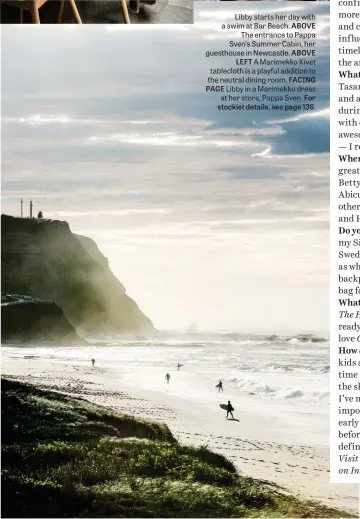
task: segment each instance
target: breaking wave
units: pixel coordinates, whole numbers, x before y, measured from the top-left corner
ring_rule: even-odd
[[[302,403],[325,404],[329,404],[330,400],[330,395],[329,391],[307,391],[305,388],[273,387],[267,384],[262,384],[256,381],[250,380],[243,378],[233,378],[228,381],[232,383],[245,394],[259,397],[272,399],[277,398],[283,399],[295,403],[301,401]]]
[[[96,358],[96,365],[106,369],[129,373],[146,373],[151,383],[151,387],[159,381],[163,382],[163,372],[174,372],[174,383],[171,387],[175,387],[175,380],[180,384],[188,377],[193,377],[198,391],[206,396],[213,395],[213,388],[220,378],[224,382],[225,389],[236,398],[248,396],[252,406],[255,398],[273,400],[277,406],[280,401],[297,413],[295,405],[304,403],[306,407],[315,407],[317,412],[323,412],[327,407],[329,400],[329,340],[322,335],[302,334],[285,336],[275,335],[257,335],[233,333],[200,333],[196,331],[183,333],[162,332],[152,336],[127,336],[98,334],[88,338],[88,347],[51,347],[7,348],[9,355],[17,357],[27,356],[29,360],[38,356],[45,361],[88,365],[91,358]],[[182,365],[180,373],[177,372],[177,362]],[[147,378],[141,377],[140,383],[145,384]],[[185,384],[180,391],[186,391]]]

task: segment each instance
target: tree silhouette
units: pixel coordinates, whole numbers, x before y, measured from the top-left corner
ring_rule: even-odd
[[[40,219],[43,218],[43,212],[41,211],[39,211],[37,217],[38,218]]]

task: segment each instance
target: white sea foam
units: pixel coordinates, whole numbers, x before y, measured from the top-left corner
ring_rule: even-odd
[[[154,337],[139,337],[99,336],[90,338],[88,347],[65,348],[43,347],[3,347],[6,353],[13,356],[38,356],[45,360],[69,363],[88,363],[90,358],[95,357],[98,366],[117,372],[120,377],[126,377],[142,386],[149,385],[149,389],[156,388],[162,379],[160,372],[176,372],[176,363],[182,363],[182,379],[176,375],[178,380],[186,380],[192,393],[191,385],[196,379],[196,390],[202,398],[218,380],[222,379],[226,389],[235,396],[248,396],[250,400],[259,399],[266,399],[285,402],[289,405],[306,404],[318,405],[325,409],[329,401],[329,344],[326,338],[308,335],[288,337],[232,334],[178,334],[164,333]],[[179,382],[182,392],[187,391]]]
[[[280,435],[286,437],[294,427],[308,443],[326,445],[328,440],[329,394],[329,343],[327,339],[310,336],[299,336],[289,337],[230,334],[175,334],[169,333],[159,333],[156,337],[127,337],[98,335],[89,339],[89,346],[73,347],[36,346],[28,347],[2,346],[2,354],[14,358],[31,357],[57,363],[91,366],[91,358],[96,358],[96,367],[104,369],[112,378],[129,386],[150,392],[159,392],[185,399],[188,405],[195,404],[211,410],[217,409],[219,404],[230,399],[238,413],[255,413],[268,418]],[[219,393],[215,387],[220,378],[223,382],[225,392]],[[166,384],[164,377],[168,371],[171,376],[170,385]],[[178,362],[184,366],[178,372],[176,367]]]

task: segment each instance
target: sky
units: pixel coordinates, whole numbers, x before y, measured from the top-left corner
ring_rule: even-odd
[[[328,331],[329,281],[329,30],[328,5],[296,2],[218,4],[203,2],[196,7],[196,25],[122,26],[2,26],[2,212],[19,216],[21,196],[27,213],[29,200],[33,200],[35,213],[41,209],[45,217],[69,221],[72,231],[93,238],[109,261],[112,270],[157,328],[184,330],[193,322],[202,330],[266,333],[291,333]],[[284,115],[268,112],[229,113],[216,111],[217,99],[203,91],[209,67],[226,66],[226,58],[205,58],[205,51],[226,48],[226,39],[241,37],[237,31],[223,32],[218,27],[240,11],[288,10],[317,13],[317,68],[318,102],[312,115],[297,112]]]

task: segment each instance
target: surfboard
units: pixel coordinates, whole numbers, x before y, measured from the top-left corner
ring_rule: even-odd
[[[221,405],[219,405],[221,409],[222,407],[222,409],[227,411],[227,404],[220,404]],[[235,410],[233,407],[233,412]]]

